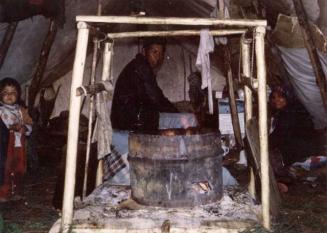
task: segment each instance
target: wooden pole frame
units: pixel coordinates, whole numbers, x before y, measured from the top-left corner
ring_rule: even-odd
[[[260,157],[261,189],[261,200],[262,206],[263,226],[269,230],[271,226],[270,221],[270,198],[269,165],[268,142],[267,110],[267,98],[266,77],[265,54],[265,45],[264,39],[266,30],[265,27],[260,26],[255,28],[255,48],[257,69],[258,91],[259,113],[259,133],[260,153]]]
[[[242,72],[244,76],[248,77],[252,76],[250,71],[251,67],[250,60],[250,45],[252,40],[248,39],[246,39],[244,33],[241,38],[241,50],[242,68]],[[253,99],[252,90],[246,85],[244,85],[244,90],[245,112],[245,126],[252,118],[253,114],[252,97]],[[255,183],[255,178],[253,168],[252,166],[250,169],[250,179],[248,187],[249,192],[251,195],[254,200],[256,196]]]
[[[111,75],[111,69],[112,49],[112,43],[107,41],[107,42],[104,43],[103,54],[103,63],[101,79],[103,81],[111,80],[112,82],[111,78],[110,73]],[[102,158],[100,161],[99,159],[96,177],[96,186],[100,185],[103,181],[104,171],[104,161]],[[104,92],[100,93],[98,93],[97,96],[102,94],[103,95],[108,95],[108,93]],[[98,104],[98,100],[96,103]]]
[[[143,18],[127,16],[77,16],[78,26],[78,34],[72,80],[70,99],[70,107],[67,148],[66,167],[63,206],[61,226],[61,232],[66,233],[72,228],[74,192],[75,184],[76,162],[79,125],[81,102],[81,97],[76,95],[76,91],[78,87],[82,86],[87,47],[90,28],[87,23],[110,23],[147,24],[170,25],[213,26],[217,25],[224,26],[236,26],[255,27],[256,36],[255,37],[255,45],[257,64],[258,86],[259,110],[259,133],[261,161],[262,187],[262,202],[263,226],[270,230],[269,181],[268,140],[267,129],[267,113],[266,80],[266,72],[264,50],[264,42],[265,28],[268,23],[264,20],[234,20],[226,19],[222,20],[211,18],[207,19],[203,18],[163,18],[149,17]],[[110,38],[139,37],[144,36],[152,36],[157,33],[157,36],[168,36],[174,34],[170,32],[129,32],[130,33],[111,33],[107,35]],[[110,64],[107,65],[103,72],[102,79],[110,73]],[[246,111],[253,111],[249,110],[252,99],[249,94],[247,101]],[[249,58],[244,63],[243,69],[246,73],[249,66]],[[110,56],[107,62],[110,63],[111,55],[111,44],[109,44],[110,48]],[[220,35],[228,35],[228,31],[224,34],[220,30]],[[252,116],[252,113],[246,113],[246,116]],[[187,36],[194,35],[194,31]]]
[[[77,42],[74,65],[73,69],[72,78],[70,98],[69,113],[68,138],[67,145],[66,161],[65,178],[64,189],[63,204],[62,213],[61,232],[66,233],[70,230],[72,226],[73,214],[73,207],[75,187],[76,162],[77,158],[77,149],[81,103],[81,97],[76,95],[76,89],[82,85],[85,64],[89,34],[89,30],[86,23],[80,21],[77,25],[78,31]]]
[[[123,38],[134,37],[145,37],[162,36],[166,37],[171,36],[199,36],[201,31],[197,30],[174,30],[172,31],[141,31],[133,32],[113,33],[109,33],[107,34],[108,38],[113,39]],[[213,36],[234,35],[246,33],[247,29],[238,29],[236,30],[211,30],[210,29],[209,34]]]
[[[87,189],[88,175],[89,163],[91,148],[91,139],[93,130],[92,123],[93,125],[94,107],[94,95],[90,95],[89,98],[90,98],[89,105],[88,126],[87,144],[86,153],[85,163],[84,174],[83,190],[82,195],[82,197],[83,201],[86,196]],[[98,51],[99,42],[96,37],[93,40],[93,51],[92,64],[90,80],[90,84],[93,85],[95,84],[95,79],[97,63]]]
[[[136,24],[159,25],[178,25],[201,26],[236,26],[255,27],[260,26],[267,27],[267,20],[256,20],[250,19],[252,20],[242,19],[227,19],[205,18],[191,18],[169,17],[146,17],[124,16],[77,16],[75,21],[82,21],[88,23],[100,23],[123,24]]]

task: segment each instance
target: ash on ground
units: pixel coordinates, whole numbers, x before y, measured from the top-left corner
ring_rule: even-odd
[[[220,201],[206,205],[198,206],[191,208],[169,208],[146,206],[140,205],[131,199],[131,189],[127,186],[112,186],[108,183],[105,183],[100,186],[90,195],[83,201],[76,201],[75,205],[77,208],[74,214],[74,224],[90,224],[100,226],[106,226],[111,225],[118,220],[128,222],[129,227],[137,227],[142,220],[142,226],[152,227],[168,219],[171,223],[178,227],[197,227],[208,221],[257,221],[260,214],[260,206],[255,204],[247,190],[241,189],[238,187],[224,187],[223,197]]]

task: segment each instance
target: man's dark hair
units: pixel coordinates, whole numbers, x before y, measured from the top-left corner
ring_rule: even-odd
[[[143,47],[144,49],[148,49],[151,45],[155,44],[162,45],[163,47],[164,52],[166,47],[166,42],[167,42],[165,37],[144,37],[143,40]]]
[[[21,96],[21,87],[19,83],[13,78],[9,77],[7,77],[3,79],[0,82],[0,93],[2,93],[2,92],[6,86],[11,86],[15,87],[15,88],[17,91],[17,103],[20,100]]]

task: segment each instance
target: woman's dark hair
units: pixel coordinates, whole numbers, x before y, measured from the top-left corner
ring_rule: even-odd
[[[269,97],[269,102],[271,102],[273,95],[273,94],[277,93],[284,98],[290,103],[294,101],[294,95],[290,87],[286,85],[282,85],[280,86],[276,86],[272,87],[270,96]]]
[[[21,87],[19,83],[14,79],[9,77],[7,77],[3,79],[0,82],[0,93],[2,93],[2,92],[6,86],[11,86],[15,87],[15,88],[17,92],[17,102],[20,102],[21,94]]]
[[[165,37],[144,37],[143,40],[143,47],[146,51],[151,45],[156,44],[161,45],[163,47],[163,51],[165,51],[166,47],[166,45],[167,41]]]

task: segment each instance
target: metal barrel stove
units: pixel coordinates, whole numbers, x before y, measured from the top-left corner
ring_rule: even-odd
[[[170,136],[136,133],[131,133],[129,139],[129,157],[132,198],[139,203],[145,205],[169,207],[191,207],[211,203],[219,200],[222,196],[222,151],[220,141],[220,135],[216,132],[209,132],[190,135],[174,135]]]

